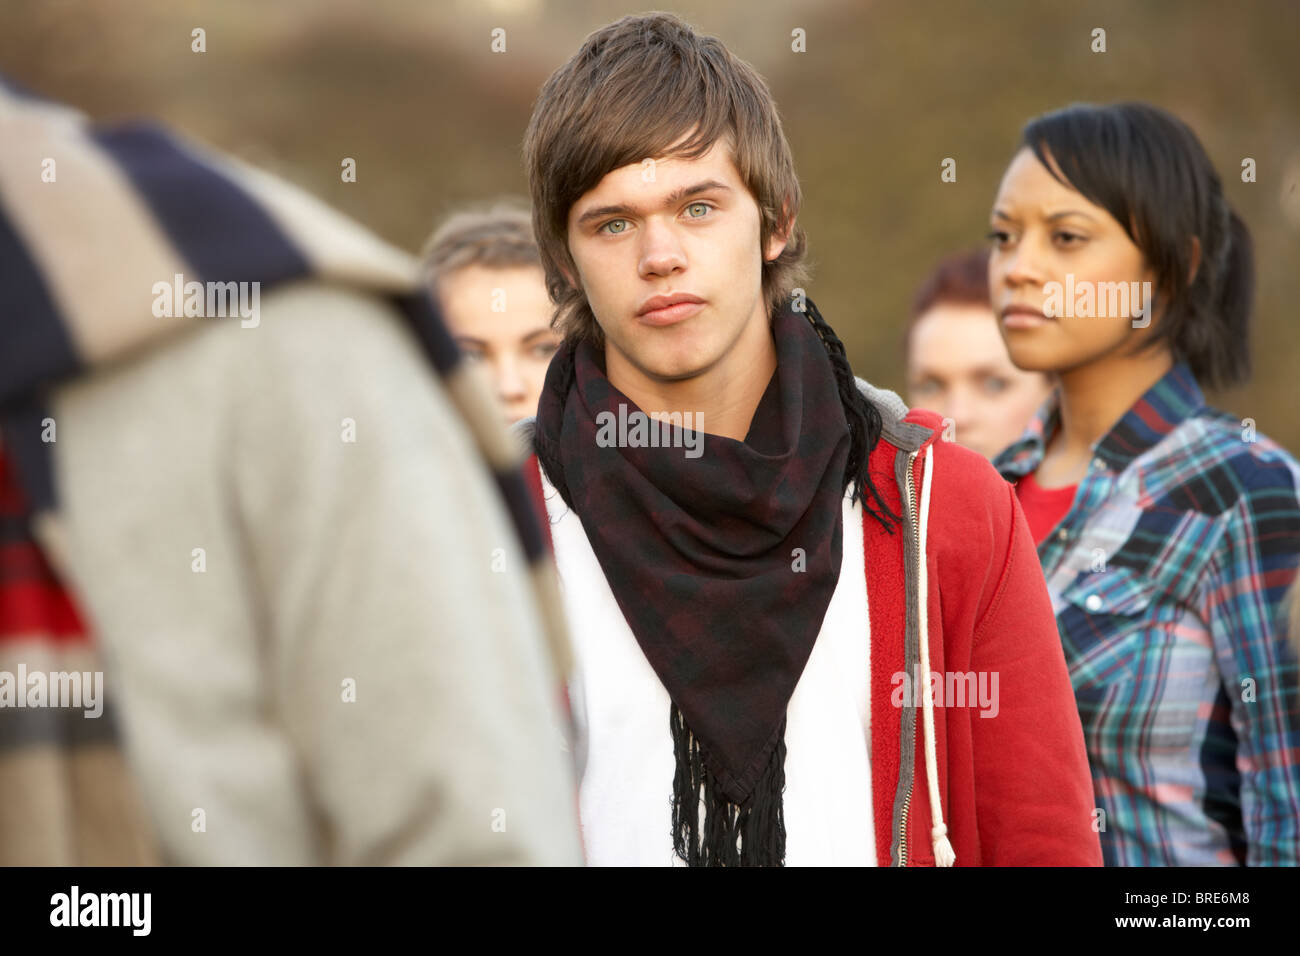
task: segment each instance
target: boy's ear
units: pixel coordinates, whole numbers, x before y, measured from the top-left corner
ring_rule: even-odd
[[[772,262],[780,256],[788,242],[794,227],[794,221],[790,213],[790,206],[787,201],[783,206],[782,213],[782,221],[768,238],[763,257],[765,262]]]
[[[564,255],[554,257],[558,260],[556,264],[570,288],[576,290],[582,288],[576,280],[575,268],[572,264],[572,258],[566,249]]]

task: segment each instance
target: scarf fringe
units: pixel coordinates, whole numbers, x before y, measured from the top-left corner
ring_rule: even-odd
[[[777,732],[777,744],[754,789],[742,804],[737,804],[728,799],[714,776],[705,769],[698,738],[688,728],[676,703],[671,706],[670,718],[676,763],[673,791],[672,830],[675,854],[691,867],[726,866],[784,866],[786,839],[783,806],[785,747],[785,718]],[[700,820],[701,806],[704,812],[703,826]]]

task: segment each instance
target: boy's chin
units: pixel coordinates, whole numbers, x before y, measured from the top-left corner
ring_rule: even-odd
[[[685,381],[700,375],[714,365],[716,360],[696,348],[687,348],[680,344],[675,347],[668,346],[664,342],[657,345],[622,351],[623,358],[643,376],[656,382],[667,383]]]
[[[687,381],[697,377],[712,367],[715,363],[697,354],[646,355],[640,365],[644,374],[657,381],[669,383]]]

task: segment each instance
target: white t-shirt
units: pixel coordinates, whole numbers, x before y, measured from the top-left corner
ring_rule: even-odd
[[[673,853],[671,829],[672,786],[675,766],[669,721],[670,697],[634,637],[599,566],[578,516],[570,511],[543,473],[542,482],[576,663],[570,692],[585,766],[580,786],[580,815],[587,860],[590,865],[686,865]],[[787,708],[784,814],[787,834],[787,865],[875,865],[870,763],[869,626],[863,555],[862,511],[845,497],[843,505],[843,557],[840,575],[820,633]]]

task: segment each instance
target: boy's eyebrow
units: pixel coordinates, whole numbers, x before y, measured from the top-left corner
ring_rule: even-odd
[[[663,203],[663,207],[669,207],[678,203],[683,199],[710,190],[719,190],[730,191],[731,187],[716,180],[708,180],[689,186],[680,188],[666,197]],[[587,211],[578,218],[575,225],[580,226],[592,220],[610,215],[625,214],[632,214],[637,212],[636,208],[625,204],[617,204],[598,207]]]

